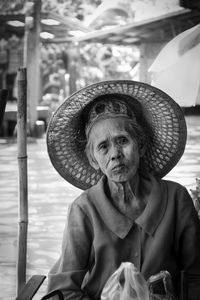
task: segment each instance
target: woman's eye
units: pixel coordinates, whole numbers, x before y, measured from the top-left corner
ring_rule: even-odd
[[[118,144],[123,145],[127,143],[128,141],[129,140],[125,137],[120,137],[118,140]]]
[[[103,144],[100,144],[98,148],[99,150],[103,150],[103,151],[107,149],[107,144],[105,143],[101,143]]]

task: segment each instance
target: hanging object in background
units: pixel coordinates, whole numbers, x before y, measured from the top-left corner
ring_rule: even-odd
[[[21,41],[14,33],[8,40],[8,66],[6,72],[6,88],[8,89],[9,93],[9,100],[12,101],[16,101],[17,97],[17,93],[16,89],[17,89],[16,83],[16,79],[18,68],[20,67],[21,59],[21,52],[20,54],[21,44],[20,46]]]
[[[3,38],[1,39],[0,40],[0,87],[4,89],[6,88],[6,71],[8,64],[8,42]]]
[[[200,24],[185,31],[178,35],[167,44],[161,51],[151,66],[148,71],[152,73],[152,80],[151,84],[161,89],[172,97],[179,105],[183,107],[187,107],[194,106],[200,104]]]
[[[16,35],[12,35],[9,39],[8,41],[9,55],[8,73],[11,74],[16,74],[18,70],[19,66],[19,54],[20,40]]]
[[[1,67],[5,68],[6,64],[7,66],[8,60],[8,43],[4,38],[0,40],[0,67],[3,68]]]

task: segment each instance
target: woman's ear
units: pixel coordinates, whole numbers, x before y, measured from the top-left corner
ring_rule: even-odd
[[[89,162],[92,167],[96,170],[100,169],[99,168],[98,162],[96,160],[91,152],[92,151],[91,147],[87,146],[86,145],[86,149],[85,151]]]
[[[91,156],[93,155],[88,155],[88,159],[91,166],[96,170],[100,169],[99,168],[98,162],[96,161],[94,157]]]

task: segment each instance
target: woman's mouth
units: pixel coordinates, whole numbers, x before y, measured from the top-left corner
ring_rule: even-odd
[[[124,164],[119,164],[115,166],[112,168],[112,171],[118,172],[124,170],[125,166]]]

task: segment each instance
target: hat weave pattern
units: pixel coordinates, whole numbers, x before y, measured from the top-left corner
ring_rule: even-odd
[[[97,97],[106,94],[119,94],[128,95],[134,97],[141,105],[146,121],[152,129],[152,135],[143,159],[144,164],[146,169],[159,177],[165,176],[177,163],[184,152],[186,140],[186,126],[184,116],[180,107],[166,94],[160,90],[147,84],[133,81],[121,80],[116,81],[110,81],[100,82],[89,86],[75,93],[62,103],[50,120],[47,131],[47,147],[51,162],[60,175],[69,182],[75,186],[82,189],[86,189],[97,183],[102,175],[101,171],[93,169],[90,165],[85,153],[85,149],[86,141],[83,141],[80,128],[80,120],[83,109]]]

